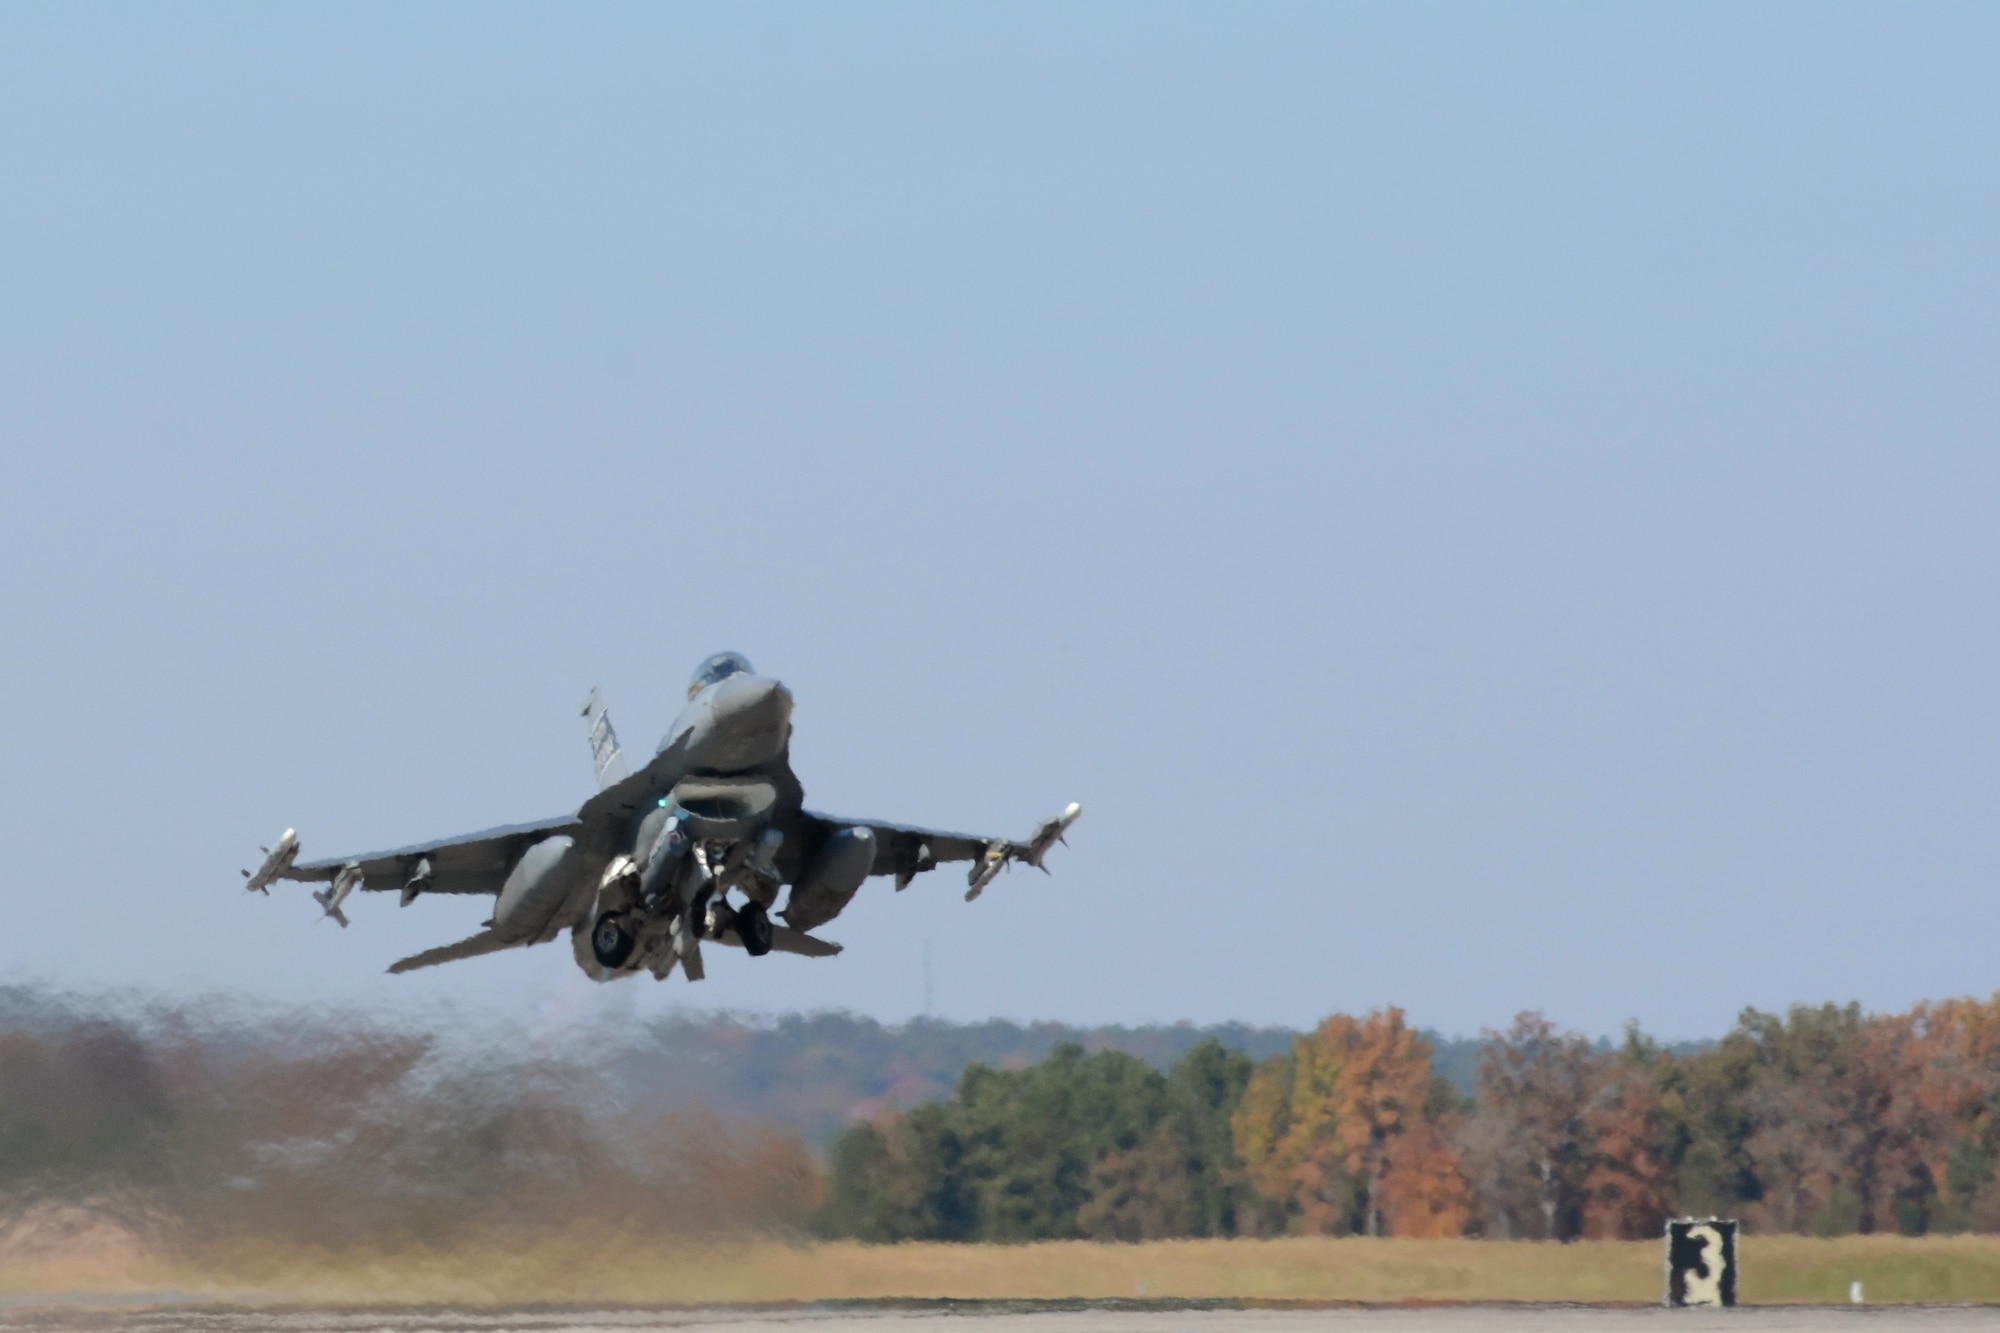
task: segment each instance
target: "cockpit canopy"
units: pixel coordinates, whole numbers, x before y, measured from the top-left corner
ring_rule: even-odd
[[[754,669],[747,658],[737,652],[721,652],[705,660],[697,669],[690,681],[687,695],[691,700],[706,687],[738,673],[754,674]]]

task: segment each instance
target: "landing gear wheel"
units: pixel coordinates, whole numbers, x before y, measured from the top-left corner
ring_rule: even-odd
[[[625,965],[631,957],[636,946],[636,940],[619,914],[608,911],[599,917],[593,929],[591,939],[593,954],[599,964],[609,969],[615,970]]]
[[[773,928],[766,909],[761,903],[751,901],[735,913],[734,929],[747,954],[753,957],[760,957],[769,953],[773,945]]]

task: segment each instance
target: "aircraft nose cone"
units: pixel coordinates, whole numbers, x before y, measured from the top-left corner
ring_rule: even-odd
[[[740,674],[720,682],[716,687],[715,709],[718,720],[745,730],[765,730],[785,727],[789,722],[793,703],[790,691],[777,679]]]
[[[692,739],[693,759],[701,766],[721,771],[731,771],[764,764],[782,753],[788,739],[793,696],[778,680],[744,673],[717,682],[703,702],[708,715]]]

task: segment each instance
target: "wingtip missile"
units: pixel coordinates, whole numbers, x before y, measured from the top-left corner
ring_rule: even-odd
[[[1043,859],[1056,843],[1066,844],[1066,831],[1080,817],[1082,810],[1080,803],[1072,802],[1060,814],[1046,819],[1038,826],[1021,858],[1029,864],[1047,873]]]
[[[1026,843],[991,842],[968,873],[968,890],[965,896],[967,903],[976,900],[1006,866],[1018,860],[1049,873],[1042,860],[1056,843],[1066,843],[1066,831],[1082,814],[1082,806],[1073,801],[1059,814],[1043,820]]]
[[[297,858],[300,848],[295,830],[287,828],[274,847],[259,848],[266,853],[263,863],[255,872],[243,870],[246,891],[256,891],[268,894],[268,886],[272,881],[285,875]]]

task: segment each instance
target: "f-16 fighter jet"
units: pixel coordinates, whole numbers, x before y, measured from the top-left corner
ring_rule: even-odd
[[[248,889],[266,892],[277,879],[324,883],[313,896],[327,915],[346,927],[345,901],[355,889],[398,891],[404,906],[427,893],[492,895],[495,909],[480,933],[396,962],[391,974],[548,941],[568,929],[578,966],[600,982],[643,971],[664,980],[677,966],[690,981],[704,978],[703,942],[739,947],[754,958],[774,951],[828,957],[841,947],[807,933],[838,916],[869,875],[892,875],[899,892],[917,875],[945,862],[970,861],[968,902],[1014,861],[1037,867],[1082,811],[1073,803],[1021,842],[822,815],[803,809],[803,789],[788,764],[793,696],[779,681],[758,675],[739,653],[720,653],[701,664],[689,685],[689,701],[646,766],[630,774],[597,690],[583,705],[599,790],[573,814],[370,854],[300,862],[297,834],[288,829],[256,872],[245,871]],[[771,918],[788,885],[780,925]]]

